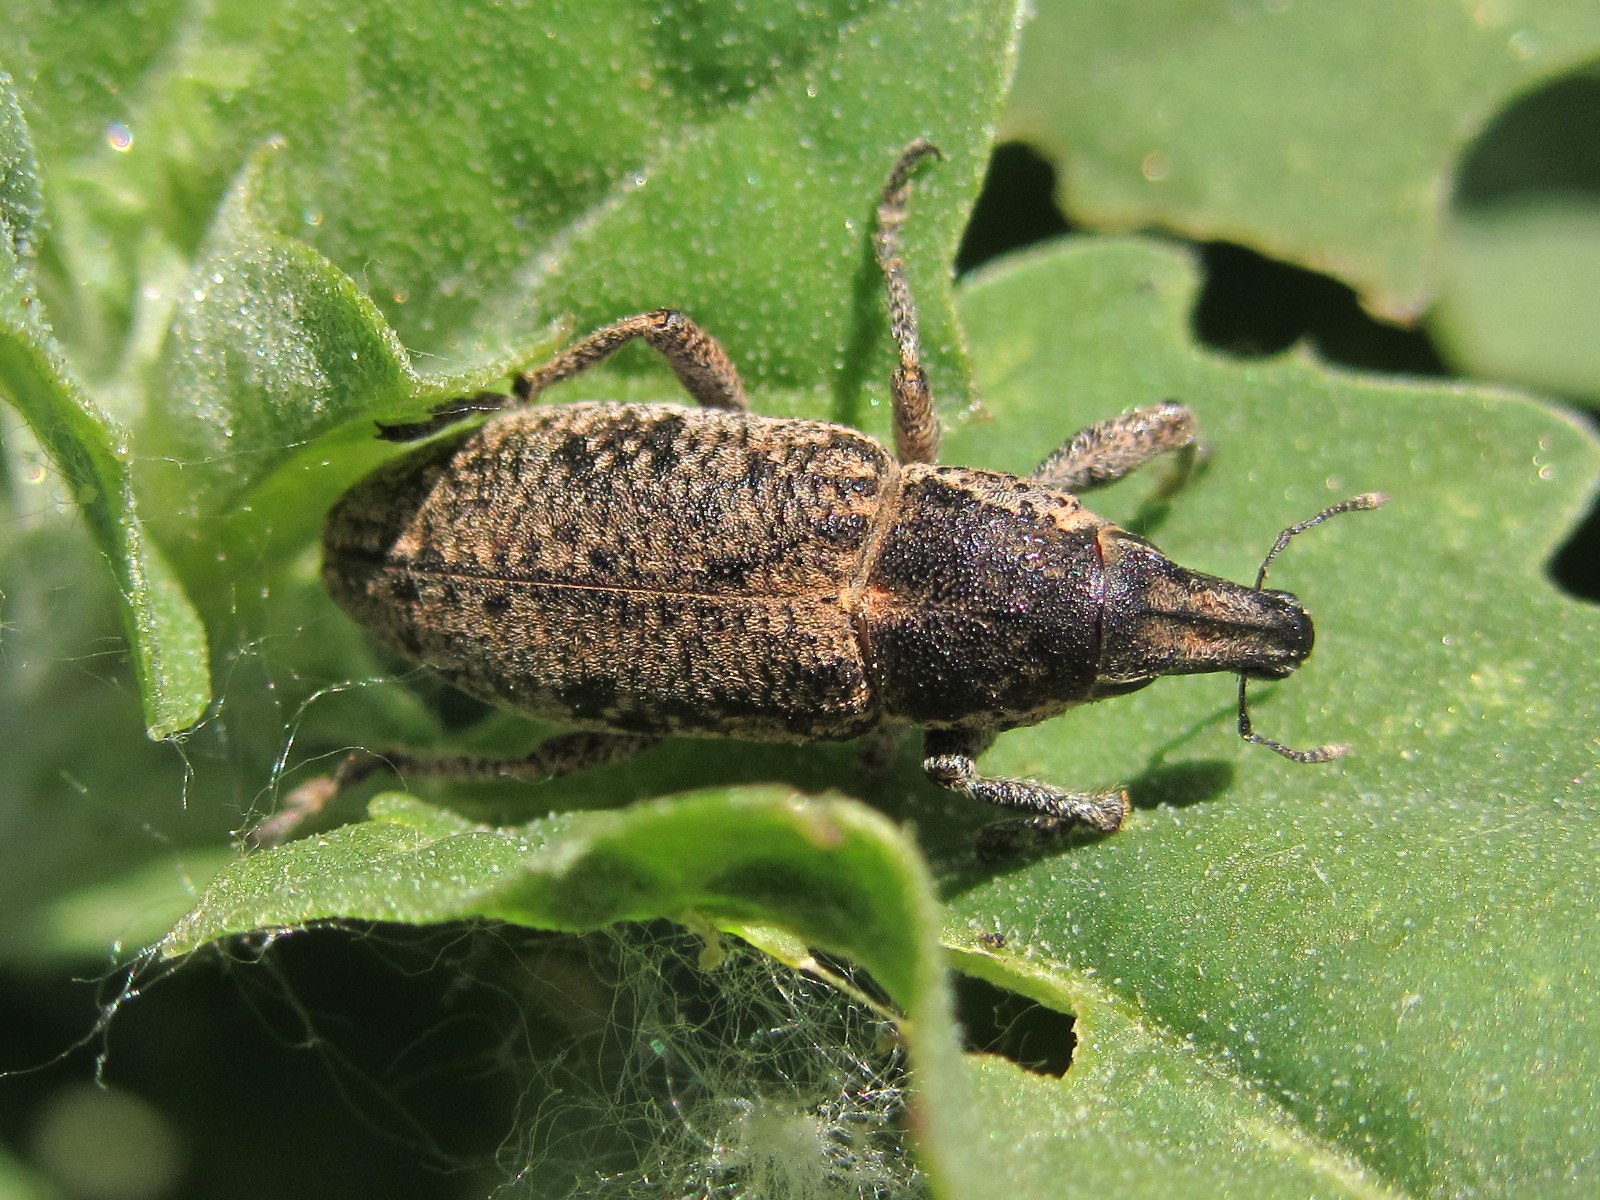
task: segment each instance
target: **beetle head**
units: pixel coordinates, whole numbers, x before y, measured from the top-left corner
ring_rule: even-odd
[[[1100,685],[1119,692],[1143,685],[1162,675],[1226,672],[1276,680],[1293,672],[1310,653],[1313,643],[1313,622],[1297,598],[1288,592],[1258,589],[1182,568],[1141,538],[1113,526],[1101,530],[1100,545],[1106,580],[1099,672]]]
[[[1293,537],[1340,513],[1376,508],[1386,500],[1380,493],[1368,493],[1328,508],[1308,520],[1283,530],[1267,555],[1252,587],[1183,569],[1140,538],[1112,525],[1099,530],[1099,544],[1106,580],[1099,670],[1095,698],[1136,690],[1161,675],[1226,671],[1239,676],[1239,729],[1241,737],[1298,762],[1323,762],[1340,756],[1346,748],[1336,743],[1299,751],[1252,731],[1246,698],[1246,681],[1251,678],[1278,679],[1289,675],[1309,656],[1314,640],[1311,618],[1294,594],[1262,587],[1270,564]]]

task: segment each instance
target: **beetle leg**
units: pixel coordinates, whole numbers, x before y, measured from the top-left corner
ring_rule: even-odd
[[[1090,426],[1076,433],[1033,472],[1032,478],[1046,486],[1076,494],[1118,481],[1162,453],[1177,452],[1176,468],[1161,490],[1163,496],[1179,489],[1194,470],[1199,433],[1193,412],[1183,405],[1171,401],[1140,408]]]
[[[903,253],[902,230],[908,215],[911,174],[919,162],[926,156],[942,157],[935,146],[920,138],[906,147],[884,186],[878,207],[874,251],[887,286],[891,331],[899,351],[899,363],[891,377],[897,451],[901,462],[935,462],[941,432],[927,379],[920,362],[920,340],[915,306],[910,290]]]
[[[887,776],[904,738],[906,731],[903,726],[884,723],[859,739],[855,768],[856,777],[863,786],[870,787],[881,785]]]
[[[975,799],[1030,814],[1025,821],[1005,821],[984,830],[983,847],[992,849],[1000,840],[1009,840],[1010,826],[1022,825],[1050,837],[1079,827],[1102,833],[1116,832],[1128,811],[1128,794],[1121,790],[1087,793],[1072,792],[1032,780],[983,777],[978,774],[975,759],[992,739],[992,735],[961,731],[929,731],[926,736],[923,768],[931,782]]]
[[[641,338],[662,355],[687,391],[703,406],[745,412],[750,405],[736,367],[719,342],[682,312],[664,308],[621,319],[586,336],[544,364],[520,375],[513,388],[520,401],[531,402],[545,389],[596,365],[634,338]]]
[[[662,739],[658,736],[577,731],[549,736],[524,758],[468,756],[423,759],[403,751],[379,753],[360,751],[349,753],[332,774],[312,779],[292,791],[281,809],[243,834],[243,842],[250,848],[272,847],[290,838],[300,826],[326,808],[343,790],[354,787],[384,769],[410,777],[431,776],[459,779],[551,779],[630,758],[657,745]]]
[[[690,395],[706,407],[746,412],[750,405],[737,369],[718,341],[683,313],[670,309],[659,309],[621,319],[590,333],[543,364],[519,375],[514,384],[513,395],[486,392],[438,405],[425,421],[378,426],[381,438],[399,442],[418,440],[478,413],[495,411],[519,403],[530,403],[544,390],[601,362],[630,341],[641,338],[661,354]]]

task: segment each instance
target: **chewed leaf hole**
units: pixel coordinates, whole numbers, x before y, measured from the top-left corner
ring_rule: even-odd
[[[1225,354],[1243,359],[1278,356],[1297,344],[1310,343],[1324,359],[1349,367],[1435,377],[1446,372],[1439,354],[1425,333],[1376,320],[1362,308],[1356,291],[1343,282],[1311,270],[1274,260],[1248,247],[1221,241],[1201,245],[1206,280],[1192,317],[1193,332],[1201,342]]]
[[[1600,500],[1597,501],[1587,516],[1573,532],[1551,561],[1550,572],[1553,581],[1572,595],[1593,601],[1600,601]]]
[[[1070,1066],[1077,1043],[1074,1017],[1045,1006],[1029,998],[974,977],[958,974],[953,978],[957,1016],[964,1032],[964,1050],[1000,1056],[1035,1074],[1061,1078]]]
[[[1021,142],[1003,142],[994,149],[981,190],[957,254],[956,272],[963,275],[1002,255],[1070,232],[1072,228],[1055,201],[1056,171],[1050,162],[1036,149]]]

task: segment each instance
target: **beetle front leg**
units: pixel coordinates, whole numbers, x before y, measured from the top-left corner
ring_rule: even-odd
[[[672,309],[659,309],[621,319],[589,334],[543,364],[519,375],[511,395],[486,391],[437,406],[428,419],[415,423],[379,424],[380,437],[397,443],[418,440],[477,414],[496,411],[518,403],[530,403],[545,389],[575,376],[605,360],[629,342],[640,338],[661,354],[690,395],[705,407],[744,412],[750,407],[738,370],[718,341],[684,314]]]
[[[1031,478],[1049,487],[1077,494],[1118,481],[1162,453],[1176,452],[1179,457],[1170,479],[1162,486],[1162,495],[1171,494],[1184,484],[1193,470],[1198,446],[1198,427],[1193,412],[1183,405],[1170,401],[1143,407],[1087,427],[1073,436],[1035,470]]]
[[[286,841],[299,827],[325,809],[344,790],[356,786],[383,769],[411,777],[428,776],[461,779],[556,779],[579,771],[629,759],[657,745],[662,739],[658,736],[577,731],[549,736],[527,755],[520,758],[473,756],[421,758],[404,751],[377,753],[358,750],[347,755],[332,774],[312,779],[292,790],[279,811],[245,832],[243,842],[250,848],[270,847]]]
[[[1034,837],[1054,837],[1073,829],[1082,828],[1109,834],[1119,829],[1128,812],[1128,794],[1121,790],[1086,793],[1072,792],[1033,780],[985,777],[977,773],[975,758],[991,742],[994,735],[969,731],[929,731],[926,736],[923,769],[932,782],[977,800],[1029,814],[1025,820],[1000,822],[984,830],[981,846],[990,852],[1014,840],[1012,833],[1025,829]]]

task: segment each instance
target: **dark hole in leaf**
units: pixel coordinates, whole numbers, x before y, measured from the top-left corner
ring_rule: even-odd
[[[1217,350],[1245,357],[1270,356],[1308,339],[1324,358],[1342,365],[1410,374],[1441,375],[1446,370],[1427,334],[1382,323],[1365,314],[1351,289],[1319,273],[1276,262],[1241,246],[1217,242],[1200,246],[1207,279],[1194,316],[1195,336]],[[1075,230],[1054,202],[1056,172],[1047,159],[1022,143],[1003,143],[996,148],[957,256],[957,273],[966,273],[1001,255]]]
[[[1379,322],[1363,311],[1352,289],[1322,274],[1276,261],[1236,244],[1213,241],[1200,246],[1206,280],[1193,316],[1194,336],[1213,348],[1236,356],[1264,357],[1278,354],[1305,340],[1324,358],[1334,363],[1369,370],[1433,376],[1445,374],[1444,363],[1426,334]]]
[[[1077,1041],[1074,1018],[1021,995],[972,976],[958,974],[953,977],[957,1016],[964,1032],[964,1047],[968,1052],[991,1054],[1006,1058],[1023,1068],[1038,1075],[1062,1077],[1070,1066]]]
[[[1071,227],[1054,202],[1055,172],[1050,163],[1031,148],[1020,143],[1004,143],[996,147],[956,258],[957,274],[966,273],[999,256],[1025,246],[1070,232]]]
[[[1587,516],[1553,558],[1550,565],[1550,575],[1553,582],[1575,596],[1592,601],[1600,601],[1600,500],[1596,500]],[[1598,423],[1595,414],[1590,414],[1591,424]]]

